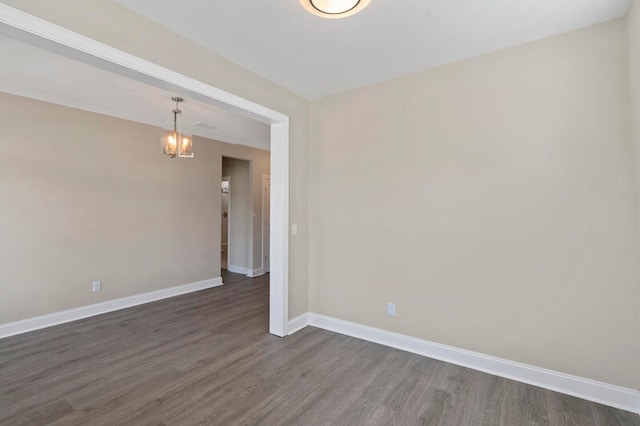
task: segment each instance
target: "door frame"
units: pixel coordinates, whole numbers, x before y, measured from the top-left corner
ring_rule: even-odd
[[[282,337],[288,334],[289,275],[289,117],[284,114],[148,61],[4,4],[0,3],[0,34],[11,37],[30,44],[141,82],[173,92],[177,95],[231,110],[270,126],[271,146],[271,200],[270,270],[269,333]]]

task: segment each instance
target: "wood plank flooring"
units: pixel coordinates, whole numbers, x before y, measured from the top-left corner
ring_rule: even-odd
[[[283,339],[268,335],[268,286],[266,277],[250,279],[236,274],[224,274],[224,286],[0,340],[0,425],[399,425],[640,425],[638,415],[382,346],[311,327]]]

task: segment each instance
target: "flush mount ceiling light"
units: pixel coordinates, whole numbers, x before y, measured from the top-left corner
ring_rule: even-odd
[[[338,19],[354,15],[364,9],[370,2],[370,0],[299,0],[300,4],[309,12],[320,17],[332,19]]]
[[[173,109],[174,127],[172,133],[171,131],[162,139],[163,143],[163,153],[171,158],[175,158],[176,156],[184,158],[194,158],[192,139],[182,133],[181,128],[181,121],[179,118],[182,112],[178,107],[180,102],[184,102],[183,98],[177,97],[172,97],[172,101],[176,102],[175,109]]]

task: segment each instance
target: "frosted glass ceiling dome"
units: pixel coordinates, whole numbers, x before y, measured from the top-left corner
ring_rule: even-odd
[[[354,15],[364,9],[370,2],[370,0],[299,0],[301,5],[309,12],[317,16],[333,19],[342,18]]]

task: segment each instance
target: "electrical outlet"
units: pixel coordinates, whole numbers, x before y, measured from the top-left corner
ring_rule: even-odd
[[[97,292],[101,291],[101,281],[94,281],[92,284],[92,288],[93,292]]]
[[[395,316],[396,314],[396,307],[394,303],[389,302],[388,304],[387,302],[387,314],[390,316]]]
[[[292,231],[291,231],[293,236],[297,235],[298,231],[298,227],[297,224],[292,224]]]

